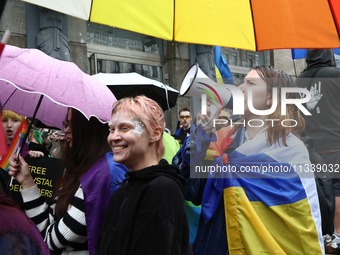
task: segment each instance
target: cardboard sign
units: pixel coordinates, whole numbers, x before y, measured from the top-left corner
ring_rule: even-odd
[[[64,171],[61,163],[60,159],[47,157],[34,158],[30,158],[30,156],[26,156],[25,160],[28,164],[34,181],[38,186],[40,193],[45,199],[49,203],[52,199],[54,192],[57,188],[58,181],[62,176]],[[21,188],[21,186],[14,178],[10,191],[12,197],[21,207],[23,203],[21,195],[19,191]]]

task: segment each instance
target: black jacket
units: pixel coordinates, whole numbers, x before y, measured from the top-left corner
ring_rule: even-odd
[[[104,254],[127,255],[135,254],[162,255],[175,255],[186,254],[188,248],[189,238],[189,231],[185,203],[183,193],[184,193],[186,181],[177,168],[168,164],[165,160],[161,160],[159,165],[152,166],[138,171],[130,172],[126,173],[127,180],[111,197],[98,244],[97,254]]]
[[[340,69],[335,67],[336,65],[333,50],[317,49],[319,50],[308,50],[307,59],[306,57],[307,66],[303,72],[297,77],[296,84],[300,87],[307,88],[310,92],[312,86],[316,87],[322,95],[321,99],[317,102],[315,106],[310,110],[311,116],[305,116],[306,124],[305,134],[311,137],[314,142],[314,147],[316,151],[336,150],[340,149],[340,75]]]

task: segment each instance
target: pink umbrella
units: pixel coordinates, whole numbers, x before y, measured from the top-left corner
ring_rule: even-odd
[[[83,113],[88,119],[92,116],[97,117],[101,122],[105,123],[109,121],[111,117],[112,104],[117,100],[110,90],[106,85],[95,78],[83,72],[73,63],[55,59],[36,49],[22,49],[14,46],[6,45],[0,58],[0,85],[1,89],[0,100],[3,105],[3,109],[11,110],[23,116],[29,117],[33,117],[36,110],[36,118],[48,126],[62,128],[62,123],[65,119],[68,107],[74,108]],[[40,107],[37,106],[42,94],[43,95]]]

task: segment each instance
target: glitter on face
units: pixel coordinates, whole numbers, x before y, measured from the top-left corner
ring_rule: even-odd
[[[117,126],[118,116],[119,118],[119,112],[117,112],[115,117],[114,120],[114,125]]]
[[[138,120],[133,120],[133,121],[135,125],[135,129],[133,131],[138,135],[136,136],[140,136],[145,130],[142,123]]]

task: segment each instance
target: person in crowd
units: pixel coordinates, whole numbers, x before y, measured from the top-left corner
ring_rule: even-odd
[[[190,130],[196,127],[195,126],[195,125],[191,123],[192,121],[192,117],[189,109],[188,108],[184,108],[179,111],[179,120],[180,124],[182,127],[177,130],[173,136],[175,137],[175,139],[179,140],[180,145],[182,145],[186,137],[190,135]]]
[[[28,153],[30,156],[35,158],[43,156],[48,157],[50,156],[49,152],[46,147],[47,143],[45,140],[45,139],[41,132],[37,131],[38,130],[31,129],[29,134],[28,137],[28,143],[29,141],[28,148]]]
[[[2,116],[2,124],[5,131],[8,147],[9,147],[14,137],[16,132],[22,123],[26,119],[22,116],[21,116],[14,112],[9,110],[4,110]],[[33,142],[32,144],[28,146],[28,154],[32,157],[39,157],[44,155],[47,156],[49,155],[48,151],[43,149],[43,147],[40,147],[38,141],[34,138],[37,137],[37,138],[40,142],[40,138],[43,139],[41,135],[39,139],[37,131],[33,130],[30,132],[35,132],[35,137],[31,133],[28,138],[28,142],[34,141]],[[29,122],[27,119],[27,126],[29,126]]]
[[[2,116],[2,123],[7,139],[7,143],[8,147],[10,145],[15,134],[18,129],[23,121],[25,120],[25,118],[12,111],[6,110],[4,110]]]
[[[111,194],[116,188],[112,183],[121,181],[127,169],[123,165],[112,162],[112,153],[107,153],[110,149],[106,141],[108,133],[107,125],[100,122],[93,116],[89,120],[81,113],[74,109],[69,109],[66,119],[63,123],[68,144],[63,152],[62,162],[66,172],[60,183],[60,187],[56,192],[54,203],[50,206],[45,202],[32,178],[29,168],[23,157],[19,155],[19,163],[15,162],[16,156],[10,161],[9,174],[15,177],[22,186],[21,193],[26,213],[37,225],[50,251],[69,254],[72,250],[72,254],[95,254],[99,233]]]
[[[4,130],[7,142],[7,151],[4,155],[7,153],[14,137],[17,131],[21,125],[24,120],[25,122],[25,118],[12,111],[8,110],[3,110],[2,115],[2,126]],[[2,169],[0,169],[2,182],[3,183],[2,185],[6,194],[11,197],[13,197],[12,196],[9,185],[10,181],[10,177],[7,172]]]
[[[229,112],[227,110],[223,109],[220,114],[218,119],[221,121],[219,123],[215,123],[215,127],[216,131],[220,130],[222,128],[230,125],[231,123],[231,116]]]
[[[155,101],[144,96],[138,96],[134,98],[125,98],[118,101],[113,107],[111,122],[109,123],[110,133],[107,140],[113,151],[113,160],[124,165],[131,171],[126,174],[126,178],[116,192],[112,195],[105,218],[100,238],[97,254],[118,254],[122,255],[133,254],[164,255],[169,254],[178,255],[187,253],[189,233],[184,199],[185,180],[181,175],[179,169],[169,164],[162,158],[164,150],[163,138],[165,123],[163,111]]]
[[[66,139],[65,134],[61,131],[53,131],[48,137],[48,138],[51,142],[52,146],[51,144],[50,153],[51,157],[58,158],[60,159],[62,156],[62,148],[64,148],[66,143]]]
[[[0,242],[1,252],[4,254],[9,254],[18,255],[25,254],[48,255],[49,251],[44,241],[43,240],[39,231],[35,225],[17,205],[5,192],[8,185],[8,173],[0,169]],[[2,149],[6,152],[7,143],[8,141],[2,126],[0,126],[0,132],[1,138],[0,140]],[[0,117],[3,114],[1,101],[0,103]],[[0,159],[2,155],[0,152]]]
[[[320,211],[315,181],[308,171],[310,164],[308,151],[299,136],[303,129],[305,124],[298,108],[293,104],[288,104],[286,115],[281,115],[281,87],[294,87],[295,83],[290,76],[269,66],[259,66],[253,68],[246,76],[243,84],[239,86],[244,96],[244,116],[236,125],[224,127],[213,133],[213,119],[204,128],[200,125],[191,134],[183,146],[183,151],[174,156],[173,165],[180,165],[183,176],[187,179],[188,183],[184,198],[191,201],[196,205],[202,204],[202,211],[196,238],[193,245],[194,255],[223,255],[235,252],[245,254],[323,254],[324,248],[322,236]],[[252,90],[253,106],[256,110],[261,110],[264,115],[253,114],[248,105],[249,90]],[[215,150],[215,160],[207,164],[203,162],[207,149]],[[300,98],[297,93],[287,93],[289,99]],[[273,108],[273,98],[277,90],[277,107]],[[219,107],[213,118],[217,119],[223,107]],[[270,169],[281,169],[286,165],[285,171],[266,171]],[[302,173],[292,170],[292,167],[300,167]],[[208,169],[214,168],[210,171],[204,171],[204,167]],[[274,118],[278,121],[266,121]]]
[[[0,222],[0,245],[2,254],[20,255],[25,254],[46,255],[50,254],[48,249],[38,229],[34,223],[27,216],[10,198],[1,191],[0,192],[0,215],[1,213]]]
[[[337,166],[340,162],[340,118],[339,120],[340,105],[336,103],[340,95],[340,69],[336,67],[336,63],[333,50],[331,49],[308,49],[306,59],[307,66],[297,78],[296,82],[299,87],[306,88],[311,92],[311,99],[306,104],[307,108],[312,115],[304,116],[306,123],[305,135],[311,137],[313,141],[314,148],[319,155],[323,158],[327,166]],[[333,238],[329,238],[326,247],[326,252],[336,253],[340,254],[340,178],[339,173],[332,172],[332,176],[335,199],[334,228],[334,234],[332,224],[327,225],[328,228],[324,234],[331,234]]]

